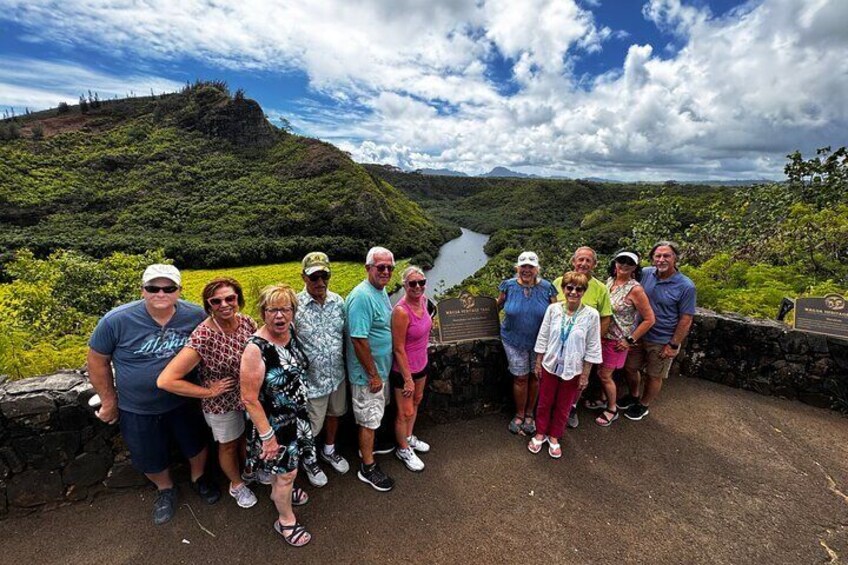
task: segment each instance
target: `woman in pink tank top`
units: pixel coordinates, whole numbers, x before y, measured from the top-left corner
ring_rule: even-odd
[[[389,378],[397,408],[395,430],[398,448],[395,452],[397,457],[412,471],[423,471],[424,464],[416,453],[429,452],[430,446],[413,435],[413,429],[419,406],[423,397],[428,369],[428,345],[432,321],[427,310],[427,299],[424,295],[426,279],[420,267],[410,266],[404,270],[402,277],[405,294],[392,311],[393,365]]]

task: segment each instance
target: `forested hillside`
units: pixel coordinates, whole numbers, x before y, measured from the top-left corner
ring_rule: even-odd
[[[433,251],[447,235],[429,219],[417,205],[387,183],[377,179],[332,145],[287,133],[270,125],[257,104],[238,92],[232,97],[223,83],[198,83],[174,94],[155,97],[101,101],[47,111],[3,123],[7,139],[0,142],[0,250],[5,264],[15,249],[28,248],[41,257],[57,249],[74,249],[99,258],[115,251],[138,253],[160,248],[180,266],[200,267],[246,265],[298,258],[311,249],[324,249],[336,258],[361,258],[369,246],[382,243],[403,257]]]

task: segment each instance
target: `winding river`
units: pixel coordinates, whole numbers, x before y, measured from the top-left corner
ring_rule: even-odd
[[[441,246],[432,268],[424,272],[427,279],[426,295],[431,299],[440,293],[458,284],[484,266],[489,259],[483,250],[490,236],[485,234],[475,232],[465,228],[461,228],[461,235]],[[392,303],[396,303],[403,295],[402,289],[392,295]]]

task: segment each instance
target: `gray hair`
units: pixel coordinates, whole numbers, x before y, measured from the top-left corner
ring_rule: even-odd
[[[588,250],[592,253],[593,259],[596,265],[598,262],[597,254],[594,249],[588,246],[580,246],[573,253],[569,262],[571,263],[575,260],[577,255],[579,251],[584,250]]]
[[[365,266],[374,266],[374,256],[384,254],[390,256],[392,265],[396,264],[395,263],[394,256],[391,251],[383,247],[377,246],[370,248],[366,257]]]
[[[403,271],[402,276],[402,281],[405,285],[410,276],[414,274],[418,274],[424,277],[425,275],[422,269],[418,266],[410,265]]]
[[[679,261],[680,257],[679,247],[677,243],[667,240],[661,240],[656,243],[652,248],[649,254],[649,259],[652,260],[655,252],[658,248],[662,246],[666,246],[670,248],[675,257],[675,261]]]

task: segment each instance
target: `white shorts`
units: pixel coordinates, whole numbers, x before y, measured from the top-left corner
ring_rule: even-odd
[[[203,413],[204,418],[211,429],[215,441],[219,443],[227,443],[238,439],[244,434],[245,428],[245,416],[243,411],[236,410],[221,414]]]
[[[384,381],[381,390],[375,393],[370,392],[368,385],[361,385],[351,384],[351,395],[353,411],[357,425],[370,429],[375,430],[379,427],[385,411],[385,407],[389,401],[389,385],[388,381]]]
[[[326,416],[337,417],[343,416],[347,411],[347,380],[342,380],[333,392],[327,395],[308,399],[307,406],[313,437],[316,437],[320,432],[323,426]]]

